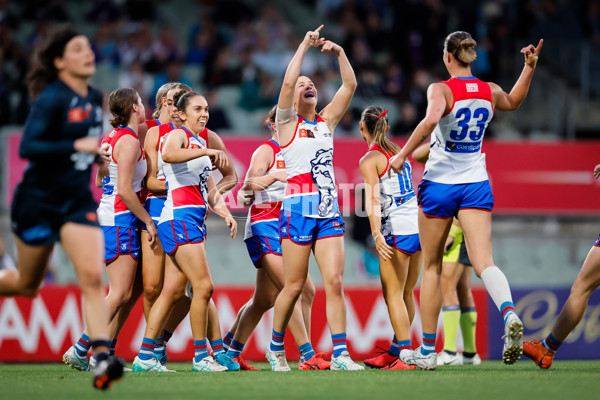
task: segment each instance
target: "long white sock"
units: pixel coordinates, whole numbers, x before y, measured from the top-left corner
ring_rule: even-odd
[[[482,271],[481,278],[489,294],[506,321],[506,317],[512,312],[515,312],[510,289],[507,279],[501,270],[496,266],[491,266]]]

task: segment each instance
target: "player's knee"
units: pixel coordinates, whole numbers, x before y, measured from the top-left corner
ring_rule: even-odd
[[[312,304],[313,301],[316,294],[316,288],[313,282],[311,280],[310,282],[306,282],[303,288],[302,292],[302,296],[303,302],[310,304]]]
[[[192,287],[194,299],[197,296],[207,301],[211,298],[214,291],[214,286],[211,280],[207,282],[200,282],[192,283]]]
[[[162,285],[158,282],[154,282],[146,283],[145,281],[144,286],[144,296],[148,302],[149,301],[154,302],[158,298],[160,294],[162,289]]]
[[[252,306],[256,308],[258,310],[264,313],[273,307],[275,303],[276,296],[261,296],[261,297],[253,299],[253,301]]]
[[[343,280],[341,275],[335,275],[330,277],[329,277],[328,281],[323,283],[325,283],[325,287],[328,295],[340,296],[343,295]]]

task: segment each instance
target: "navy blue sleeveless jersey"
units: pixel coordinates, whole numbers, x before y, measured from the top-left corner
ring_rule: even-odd
[[[76,93],[61,80],[57,79],[43,90],[36,99],[27,118],[19,150],[20,156],[29,161],[22,180],[16,190],[12,206],[13,229],[25,242],[34,244],[47,243],[56,240],[57,231],[63,223],[70,221],[95,224],[95,212],[97,205],[94,201],[90,190],[91,168],[95,155],[74,151],[74,141],[87,136],[100,138],[102,127],[102,93],[90,87],[87,96],[83,97]]]

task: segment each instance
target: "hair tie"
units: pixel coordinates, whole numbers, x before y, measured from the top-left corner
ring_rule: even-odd
[[[389,110],[386,110],[384,111],[380,114],[379,115],[377,118],[379,119],[380,118],[389,112],[387,111]]]

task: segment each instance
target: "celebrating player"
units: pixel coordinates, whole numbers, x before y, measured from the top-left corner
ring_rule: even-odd
[[[339,212],[333,167],[333,131],[348,108],[357,85],[355,75],[343,49],[339,45],[319,37],[322,25],[314,31],[308,31],[286,70],[277,107],[276,122],[282,155],[286,165],[288,183],[280,217],[280,232],[285,273],[285,285],[275,301],[272,340],[266,355],[274,371],[289,371],[284,350],[284,333],[294,309],[295,304],[303,289],[308,275],[308,262],[311,248],[321,271],[326,295],[326,312],[333,343],[333,355],[331,361],[331,369],[346,370],[361,370],[365,368],[352,361],[347,350],[346,329],[346,310],[342,282],[345,257],[343,235],[345,231],[344,222]],[[332,101],[318,115],[316,109],[318,92],[310,78],[300,75],[304,56],[310,47],[321,47],[321,51],[335,53],[339,62],[342,84]]]
[[[26,79],[30,92],[35,101],[26,122],[19,151],[20,156],[30,161],[24,177],[16,189],[12,205],[11,216],[17,247],[18,270],[0,270],[0,296],[24,295],[30,297],[35,296],[45,275],[49,256],[54,244],[58,239],[73,264],[80,282],[84,300],[84,315],[89,334],[86,344],[96,352],[98,361],[93,380],[94,387],[105,389],[122,376],[123,364],[114,357],[109,358],[109,310],[105,300],[102,282],[102,262],[103,240],[96,213],[97,206],[89,189],[91,165],[98,153],[102,121],[102,94],[88,85],[88,80],[95,72],[94,54],[87,38],[67,25],[52,30],[34,51],[32,66]]]
[[[380,360],[372,360],[371,365],[377,367],[382,366],[387,369],[413,369],[417,367],[407,365],[398,359],[399,352],[404,349],[411,349],[410,330],[412,319],[408,312],[405,302],[405,295],[410,303],[413,299],[413,290],[420,272],[420,248],[417,217],[418,208],[412,180],[410,163],[404,162],[405,174],[388,174],[389,159],[401,149],[384,135],[389,130],[387,110],[376,106],[369,106],[362,113],[360,124],[361,135],[367,142],[369,150],[360,161],[360,169],[365,182],[366,208],[375,244],[379,254],[380,274],[383,292],[395,334],[392,352],[385,352],[381,358],[389,358],[382,365],[378,365]]]
[[[594,290],[600,286],[600,234],[598,239],[591,248],[573,285],[569,296],[558,316],[548,336],[541,343],[535,338],[530,342],[525,340],[523,350],[524,354],[535,362],[541,369],[547,369],[551,367],[555,354],[558,350],[563,342],[579,323],[583,318],[589,298]],[[600,179],[600,163],[594,168],[594,178]]]
[[[195,356],[193,362],[193,371],[225,371],[229,369],[239,369],[239,364],[231,362],[229,368],[220,364],[208,354],[206,337],[208,320],[208,305],[214,289],[206,257],[204,221],[207,202],[217,214],[223,218],[230,229],[231,238],[235,237],[237,230],[237,224],[227,209],[211,175],[212,169],[211,157],[216,165],[228,164],[228,157],[223,151],[207,148],[198,138],[198,133],[204,131],[208,116],[208,105],[204,97],[194,92],[188,92],[179,97],[177,104],[179,115],[183,123],[182,128],[169,132],[160,148],[159,155],[163,162],[163,170],[169,189],[166,202],[162,211],[159,226],[160,239],[164,249],[170,256],[174,267],[167,273],[174,279],[178,279],[180,288],[179,297],[183,295],[187,281],[191,283],[193,294],[190,310],[190,319],[194,341]],[[134,361],[132,369],[136,371],[165,371],[165,367],[154,357],[155,340],[160,336],[164,322],[178,299],[163,290],[151,309],[146,330],[140,352]]]
[[[147,169],[144,153],[137,135],[139,124],[143,122],[145,111],[138,93],[132,88],[122,88],[111,92],[109,99],[109,108],[114,117],[111,123],[115,128],[103,140],[109,155],[108,174],[103,179],[103,193],[98,212],[98,218],[104,232],[105,244],[105,255],[104,260],[110,285],[110,290],[106,298],[112,320],[131,297],[140,253],[140,246],[138,229],[140,221],[144,223],[148,232],[146,239],[152,249],[156,245],[157,237],[156,226],[141,202],[142,183]],[[63,356],[65,363],[78,370],[88,370],[88,362],[89,340],[85,331],[80,339]],[[117,323],[113,322],[111,326],[111,338],[116,337]]]
[[[229,345],[228,353],[233,360],[239,362],[243,369],[256,369],[245,363],[241,356],[245,344],[264,313],[272,307],[277,296],[284,284],[284,268],[281,255],[281,247],[278,227],[281,204],[284,198],[287,178],[284,162],[277,139],[275,124],[276,106],[269,113],[268,125],[272,133],[271,139],[260,146],[253,154],[242,191],[253,191],[254,199],[248,214],[244,239],[250,256],[256,268],[257,274],[255,291],[253,297],[238,313],[233,334],[233,339]],[[310,321],[310,315],[303,318],[303,303],[307,302],[310,311],[315,290],[313,283],[309,276],[303,289],[301,301],[296,302],[289,324],[292,333],[299,347],[301,358],[299,369],[303,370],[314,369],[328,369],[330,363],[316,356],[309,341],[310,325],[305,325],[305,321]]]
[[[530,45],[521,50],[525,59],[524,69],[510,93],[506,93],[496,84],[483,82],[471,75],[471,63],[476,59],[475,42],[467,32],[455,32],[447,36],[444,44],[443,61],[452,78],[448,81],[432,84],[428,90],[428,106],[426,116],[419,124],[401,151],[391,159],[391,167],[398,172],[403,171],[405,159],[433,132],[430,154],[419,190],[419,229],[424,260],[421,293],[421,311],[423,334],[423,345],[414,351],[401,351],[401,359],[410,364],[415,364],[424,369],[435,369],[437,365],[435,346],[437,322],[441,306],[440,289],[440,274],[445,241],[451,226],[453,217],[458,217],[462,226],[469,254],[475,271],[482,279],[490,296],[503,315],[505,327],[503,359],[506,364],[514,364],[522,355],[522,323],[515,312],[509,285],[502,271],[495,265],[492,257],[491,234],[491,212],[493,205],[493,198],[485,165],[485,156],[481,151],[482,140],[487,126],[493,115],[494,110],[516,110],[524,100],[531,82],[543,41],[536,47]]]

